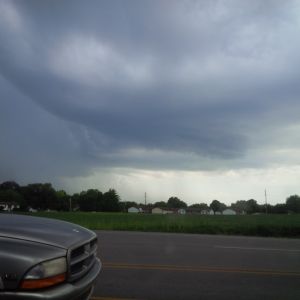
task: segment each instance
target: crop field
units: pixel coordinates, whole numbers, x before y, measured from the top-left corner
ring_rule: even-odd
[[[289,237],[300,238],[300,214],[288,215],[251,215],[229,216],[215,215],[217,216],[191,215],[163,215],[141,214],[115,213],[87,212],[40,212],[31,214],[33,215],[63,220],[75,223],[93,230],[116,230],[137,231],[160,232],[189,233],[214,234],[235,235],[283,237]]]

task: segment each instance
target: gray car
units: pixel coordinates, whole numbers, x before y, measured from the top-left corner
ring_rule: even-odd
[[[15,299],[25,300],[34,299],[75,300],[84,300],[89,299],[93,291],[94,283],[101,269],[101,263],[97,256],[97,237],[95,233],[80,226],[70,223],[51,219],[27,216],[7,214],[0,214],[0,299],[10,300]]]

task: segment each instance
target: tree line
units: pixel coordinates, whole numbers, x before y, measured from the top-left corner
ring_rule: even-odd
[[[67,211],[73,210],[88,211],[109,211],[107,212],[121,211],[120,197],[114,189],[110,189],[106,192],[103,193],[96,189],[91,189],[70,195],[63,190],[55,190],[50,183],[35,183],[22,186],[13,181],[7,181],[0,184],[0,204],[5,203],[11,207],[18,207],[17,209],[22,211],[35,210],[44,210]]]
[[[165,209],[180,208],[184,208],[190,210],[191,212],[195,211],[196,212],[207,211],[212,210],[214,214],[222,213],[227,208],[234,210],[238,214],[270,213],[273,214],[300,213],[300,196],[296,195],[292,195],[287,198],[285,203],[275,204],[277,205],[263,204],[258,204],[256,200],[252,199],[248,200],[239,200],[234,203],[232,203],[229,206],[217,200],[213,200],[210,204],[204,203],[196,203],[189,206],[183,201],[176,197],[170,197],[167,202],[163,201],[155,202],[154,204],[150,203],[146,205],[141,203],[139,204],[133,201],[129,201],[125,203],[125,209],[132,207],[140,207],[145,208],[149,210],[155,207],[159,207]]]
[[[286,199],[285,203],[281,203],[273,205],[267,204],[258,204],[256,200],[252,199],[248,200],[239,200],[232,204],[228,207],[223,203],[222,203],[217,200],[213,200],[211,204],[210,203],[210,207],[214,212],[214,213],[223,211],[226,208],[231,208],[239,214],[269,213],[274,214],[298,213],[300,213],[300,197],[297,195],[292,195]]]
[[[86,211],[96,211],[111,212],[126,211],[131,207],[142,207],[146,210],[150,210],[155,207],[170,209],[176,209],[183,208],[197,211],[212,210],[214,214],[220,213],[228,207],[240,214],[269,213],[279,214],[290,213],[300,213],[300,197],[296,195],[289,196],[284,203],[273,205],[259,205],[256,200],[252,199],[248,200],[239,200],[229,206],[217,200],[213,200],[209,205],[205,203],[197,203],[189,206],[183,201],[177,197],[171,197],[166,201],[161,201],[153,203],[144,204],[131,201],[122,202],[116,190],[110,189],[104,193],[96,189],[91,189],[70,195],[63,190],[55,190],[50,183],[35,183],[22,186],[13,181],[7,181],[0,184],[0,211],[2,207],[1,202],[12,207],[18,207],[17,209],[23,211],[28,211],[29,209],[40,210],[71,211],[75,210]]]

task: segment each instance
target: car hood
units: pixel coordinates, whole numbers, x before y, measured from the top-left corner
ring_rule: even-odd
[[[93,238],[96,236],[92,231],[77,225],[68,222],[46,218],[9,214],[0,214],[0,236],[5,237],[19,239],[41,243],[66,249],[73,247]]]

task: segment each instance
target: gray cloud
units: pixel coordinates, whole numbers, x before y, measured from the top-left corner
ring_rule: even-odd
[[[21,178],[30,176],[51,178],[89,172],[96,167],[121,167],[171,169],[208,169],[250,167],[272,163],[268,157],[270,152],[280,144],[276,139],[276,131],[298,124],[299,105],[299,40],[297,30],[299,18],[295,12],[298,2],[266,1],[239,2],[235,1],[126,1],[2,1],[0,5],[0,44],[1,99],[3,146],[0,151],[3,168],[0,177],[15,176],[16,170],[22,165]],[[284,140],[292,145],[295,137],[292,133],[290,139]],[[256,154],[267,150],[266,157]],[[259,147],[256,141],[263,141]]]

